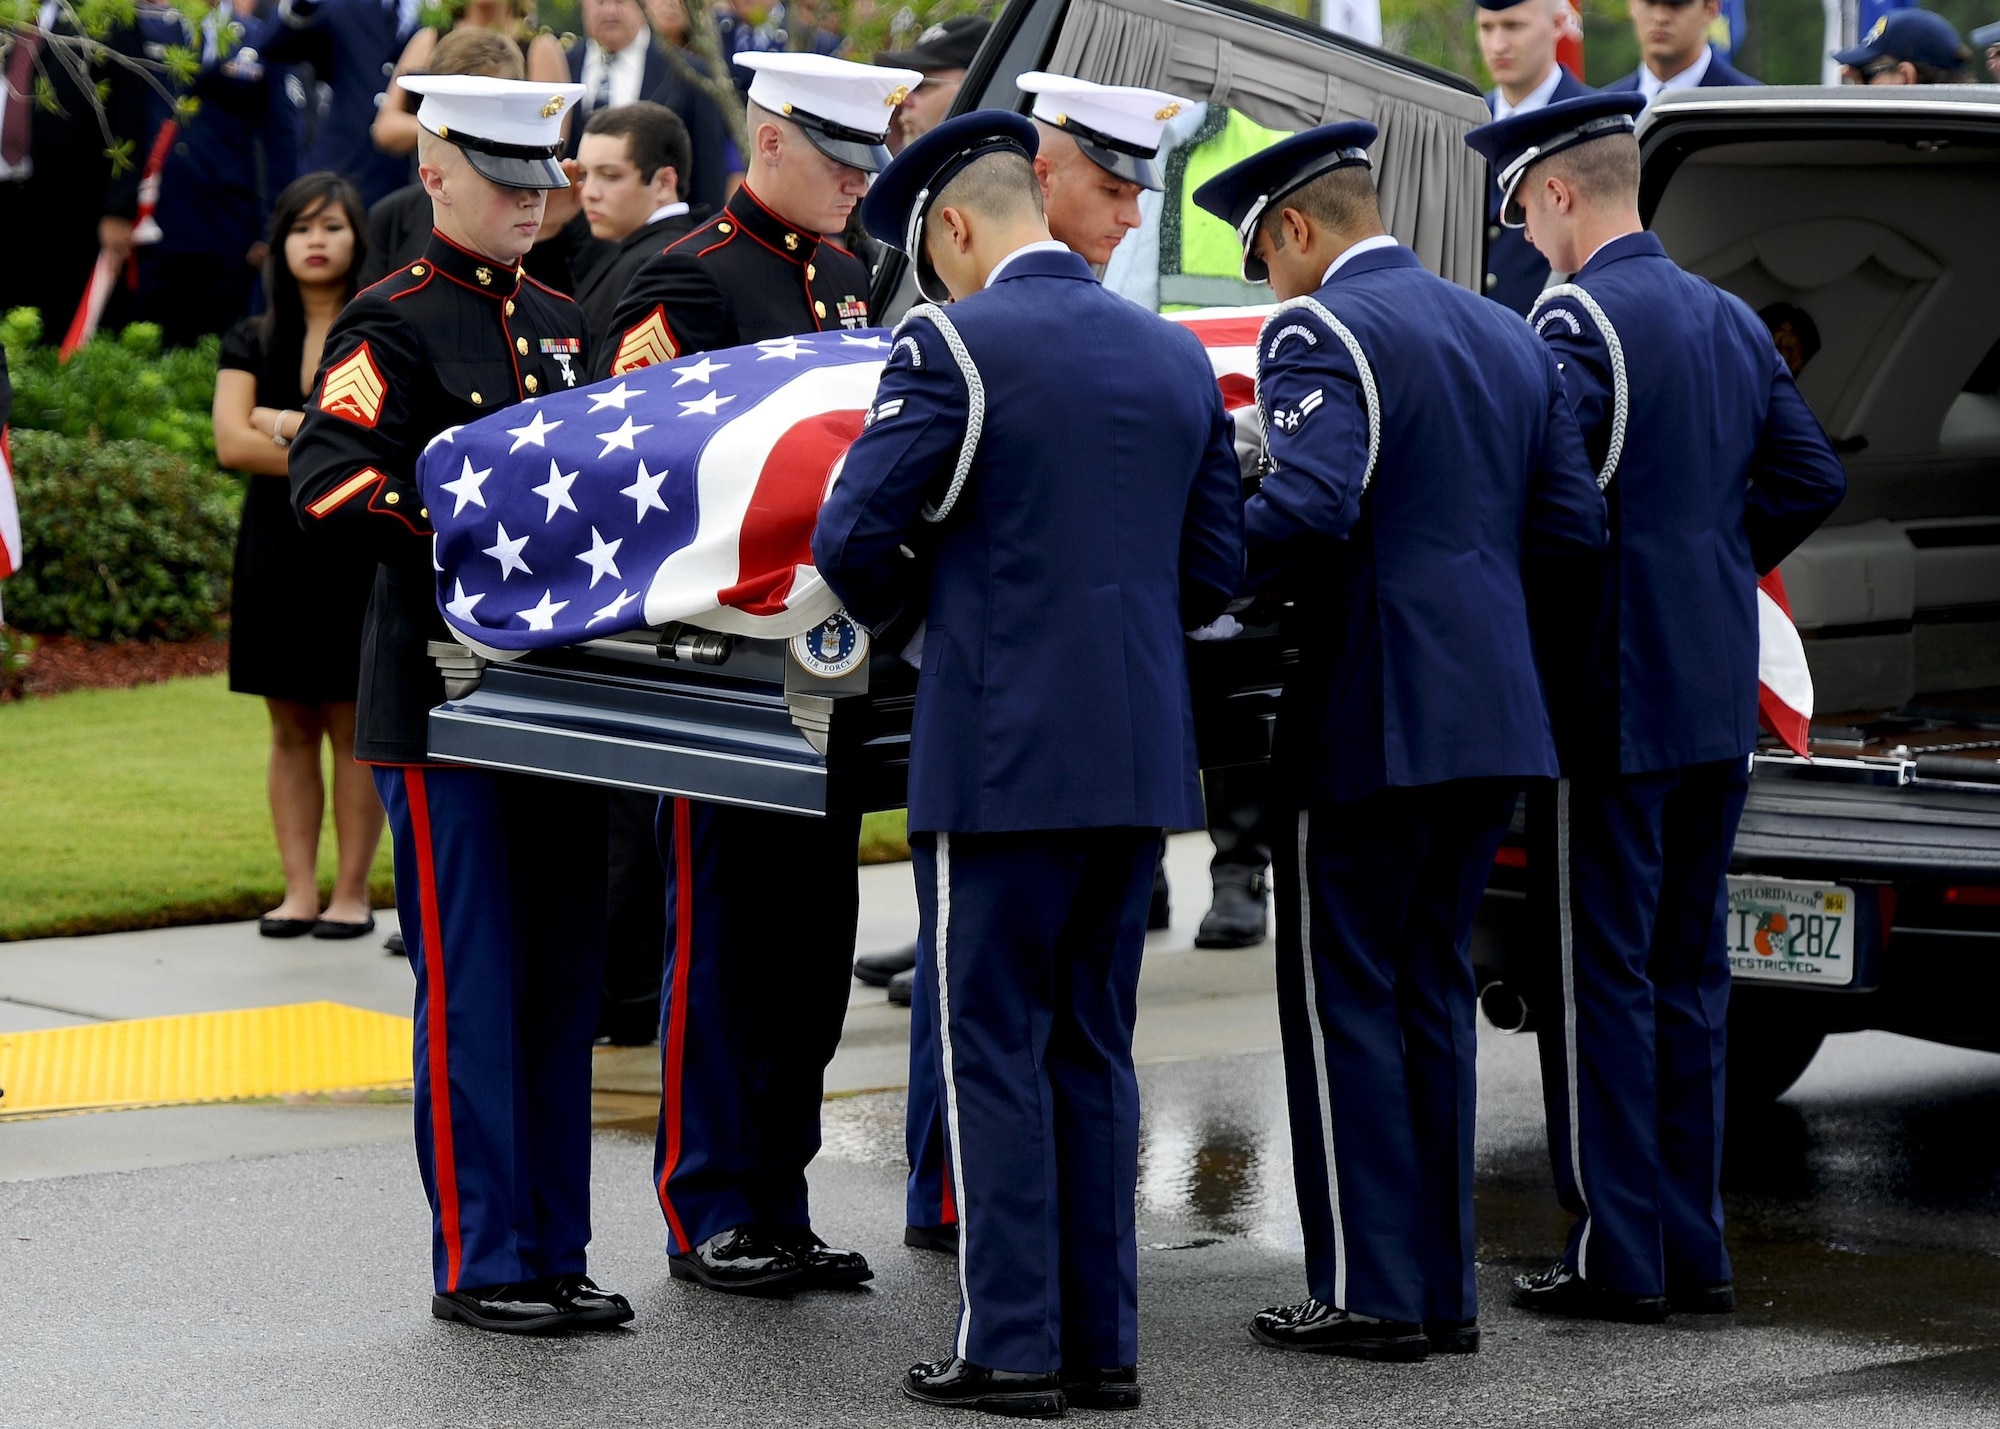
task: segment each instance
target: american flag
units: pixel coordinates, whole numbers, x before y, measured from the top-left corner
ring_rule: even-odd
[[[679,621],[736,634],[781,638],[807,631],[833,614],[839,603],[810,565],[810,538],[817,511],[847,446],[859,434],[892,339],[888,329],[866,329],[778,339],[635,370],[608,381],[531,400],[433,439],[418,474],[435,529],[440,604],[451,626],[475,644],[506,652],[546,648]],[[1787,745],[1804,754],[1813,687],[1776,573],[1760,585],[1760,719]],[[1204,342],[1227,408],[1237,412],[1254,404],[1257,342],[1268,306],[1172,313]]]

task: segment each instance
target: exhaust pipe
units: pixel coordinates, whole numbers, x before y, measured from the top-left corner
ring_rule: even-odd
[[[1532,1032],[1535,1026],[1534,1011],[1527,1001],[1516,989],[1504,982],[1495,979],[1480,990],[1478,997],[1479,1008],[1491,1025],[1500,1033],[1510,1035]]]

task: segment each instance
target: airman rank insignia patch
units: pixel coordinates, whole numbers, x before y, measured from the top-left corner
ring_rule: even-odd
[[[611,368],[613,376],[670,360],[679,356],[679,350],[664,319],[663,307],[657,306],[644,321],[630,328],[622,340]]]
[[[375,427],[379,418],[385,391],[385,383],[372,357],[368,343],[364,341],[354,353],[328,370],[322,386],[318,404],[321,410],[367,428]]]
[[[1272,422],[1279,429],[1288,433],[1297,431],[1304,421],[1324,400],[1323,389],[1315,389],[1302,399],[1296,409],[1281,409],[1272,413]]]
[[[864,417],[863,426],[864,431],[869,429],[878,422],[887,420],[899,414],[903,407],[905,401],[899,397],[882,401],[868,411]]]

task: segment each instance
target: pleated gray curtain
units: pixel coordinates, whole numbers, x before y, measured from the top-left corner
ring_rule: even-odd
[[[1344,119],[1371,120],[1382,130],[1373,156],[1385,223],[1432,270],[1477,292],[1480,282],[1486,165],[1461,142],[1465,132],[1489,118],[1480,98],[1357,54],[1300,41],[1296,34],[1170,0],[1072,0],[1049,64],[1052,70],[1099,82],[1148,86],[1231,107],[1266,127],[1295,130]]]

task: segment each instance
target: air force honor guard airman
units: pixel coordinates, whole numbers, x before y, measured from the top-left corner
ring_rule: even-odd
[[[1610,513],[1611,548],[1575,595],[1586,629],[1581,655],[1551,687],[1564,780],[1531,796],[1529,865],[1534,922],[1551,955],[1541,1049],[1549,1134],[1560,1202],[1576,1218],[1560,1261],[1515,1283],[1515,1304],[1556,1313],[1641,1321],[1735,1307],[1719,1192],[1729,966],[1723,938],[1728,864],[1758,728],[1758,582],[1835,508],[1844,493],[1844,470],[1758,317],[1742,301],[1679,269],[1640,222],[1635,118],[1644,98],[1626,92],[1574,99],[1473,130],[1466,141],[1493,163],[1507,220],[1575,281],[1545,292],[1530,321],[1558,360]]]
[[[1555,751],[1530,646],[1522,563],[1539,553],[1601,549],[1605,517],[1555,363],[1515,315],[1431,274],[1383,229],[1366,151],[1377,129],[1355,121],[1302,132],[1215,176],[1195,200],[1240,231],[1246,280],[1268,281],[1283,301],[1260,337],[1258,392],[1268,436],[1266,475],[1246,511],[1247,583],[1293,595],[1302,662],[1284,690],[1276,732],[1274,794],[1290,802],[1294,845],[1278,858],[1278,986],[1296,1171],[1311,1299],[1257,1314],[1252,1335],[1274,1346],[1397,1361],[1477,1349],[1472,1208],[1475,992],[1467,948],[1471,919],[1522,784],[1555,773]]]
[[[916,307],[900,327],[869,416],[823,508],[813,544],[816,566],[859,620],[878,626],[913,601],[925,614],[911,745],[909,808],[920,911],[919,1001],[932,1001],[960,1249],[961,1308],[951,1354],[905,1375],[904,1392],[923,1402],[1047,1417],[1067,1404],[1126,1408],[1137,1403],[1137,1084],[1130,1054],[1138,970],[1162,828],[1198,825],[1201,805],[1182,632],[1221,613],[1240,572],[1241,501],[1230,425],[1204,351],[1192,335],[1104,290],[1082,258],[1049,237],[1031,164],[1037,129],[1021,115],[986,111],[947,121],[903,151],[862,205],[869,232],[913,255],[926,297],[952,305]],[[899,553],[907,545],[931,555],[926,567]]]
[[[807,1285],[854,1285],[873,1277],[860,1253],[829,1248],[810,1228],[806,1168],[819,1149],[823,1076],[842,1032],[858,911],[859,809],[839,807],[816,819],[672,798],[663,804],[661,844],[668,850],[668,943],[662,999],[663,1100],[656,1149],[655,1187],[667,1226],[671,1274],[724,1291],[772,1295]],[[598,371],[631,379],[612,390],[709,381],[702,351],[869,323],[865,265],[835,241],[874,173],[889,160],[881,140],[896,106],[921,74],[795,53],[747,53],[736,62],[756,71],[749,95],[750,151],[746,181],[719,214],[638,268],[619,305]],[[771,898],[773,869],[808,881],[813,896]],[[672,378],[645,375],[664,362]]]
[[[381,561],[365,627],[355,757],[371,765],[392,826],[398,903],[415,978],[416,1152],[433,1213],[434,1314],[492,1331],[540,1333],[629,1321],[625,1298],[601,1291],[588,1279],[591,1050],[603,948],[604,804],[587,786],[427,763],[426,715],[445,695],[426,643],[450,639],[438,609],[430,525],[414,469],[426,446],[479,416],[571,384],[585,329],[574,303],[524,277],[519,266],[541,223],[545,190],[561,187],[561,120],[581,88],[461,76],[409,76],[405,86],[420,96],[419,172],[432,200],[435,229],[422,257],[360,294],[337,320],[289,463],[295,504],[305,523],[342,531]]]

